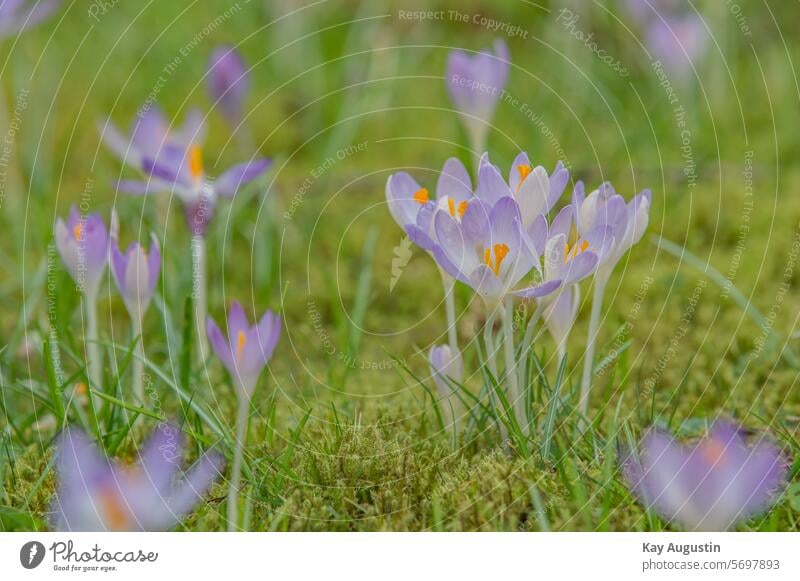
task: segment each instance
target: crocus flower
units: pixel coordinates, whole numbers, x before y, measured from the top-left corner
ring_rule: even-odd
[[[151,238],[151,247],[149,252],[137,242],[130,243],[124,254],[120,251],[116,242],[112,246],[111,264],[113,276],[122,296],[128,311],[132,318],[140,318],[148,308],[151,299],[159,276],[161,265],[161,257],[158,241],[154,235]]]
[[[434,245],[434,233],[433,228],[434,216],[439,210],[447,213],[455,220],[460,221],[472,198],[472,184],[468,173],[462,162],[456,158],[450,158],[445,162],[437,182],[435,199],[431,196],[428,188],[422,187],[408,172],[399,172],[390,176],[386,185],[386,193],[387,203],[391,214],[400,227],[404,229],[414,243],[425,250],[431,252]]]
[[[205,453],[183,476],[178,477],[184,446],[181,431],[167,424],[162,424],[153,434],[142,450],[136,466],[129,466],[107,459],[81,430],[74,428],[66,429],[59,438],[57,448],[58,491],[52,507],[54,528],[59,531],[161,531],[171,528],[187,515],[209,490],[223,469],[223,458],[212,452]]]
[[[0,3],[0,39],[18,34],[40,23],[52,14],[61,4],[61,0],[38,0],[34,1],[22,0],[5,0]]]
[[[528,235],[523,232],[519,207],[512,197],[503,197],[492,207],[479,200],[470,203],[459,223],[445,212],[438,212],[435,217],[436,244],[434,248],[434,256],[441,267],[454,278],[469,285],[489,302],[498,302],[513,290],[515,286],[534,269],[541,274],[540,256],[536,252],[536,246],[528,242]],[[516,293],[527,298],[543,296],[555,291],[562,283],[559,279],[526,288]],[[542,216],[534,227],[537,232],[546,227],[546,222]]]
[[[131,194],[143,194],[165,192],[175,193],[182,200],[187,224],[193,235],[204,236],[219,197],[232,198],[240,188],[261,176],[271,166],[271,160],[263,158],[236,165],[223,172],[216,180],[208,177],[205,172],[201,147],[195,144],[185,148],[178,146],[166,144],[157,158],[143,156],[141,169],[150,179],[146,181],[134,181],[128,180],[118,183],[118,189]]]
[[[249,79],[246,65],[241,55],[234,47],[225,45],[215,49],[211,55],[208,68],[208,91],[212,101],[220,106],[222,112],[229,124],[236,126],[241,119],[243,105],[249,86]]]
[[[74,205],[70,209],[66,224],[61,218],[57,219],[55,227],[55,242],[60,255],[67,269],[81,291],[89,297],[96,297],[102,276],[105,271],[109,248],[109,238],[105,223],[99,214],[92,214],[82,217]]]
[[[645,30],[645,41],[649,50],[655,58],[662,62],[668,70],[680,77],[687,77],[692,71],[693,64],[705,53],[709,40],[709,36],[702,18],[695,10],[689,8],[686,3],[678,0],[652,0],[648,3],[637,0],[627,0],[626,5],[629,13]]]
[[[575,213],[574,219],[579,235],[584,237],[605,227],[609,227],[613,242],[604,253],[598,266],[598,275],[607,279],[613,269],[625,253],[642,238],[648,225],[652,194],[648,188],[638,194],[626,205],[624,198],[617,193],[609,182],[605,182],[596,190],[585,197],[583,183],[579,181],[574,188],[572,207]]]
[[[510,65],[508,48],[503,41],[496,41],[492,50],[483,51],[473,55],[461,50],[451,51],[448,58],[446,73],[446,83],[451,99],[461,114],[473,148],[477,151],[483,150],[490,122],[508,79]]]
[[[459,383],[463,382],[463,362],[460,352],[453,352],[448,345],[432,346],[429,355],[429,363],[430,371],[441,397],[445,398],[450,396],[454,389],[452,381]]]
[[[166,146],[174,146],[187,148],[194,144],[201,146],[205,138],[204,116],[199,109],[191,109],[187,115],[183,125],[174,128],[157,105],[149,106],[137,116],[132,124],[128,135],[124,135],[108,118],[97,126],[107,147],[125,163],[140,169],[144,157],[157,158]]]
[[[671,435],[658,430],[651,431],[644,439],[641,452],[629,454],[623,459],[623,473],[630,488],[639,499],[666,519],[690,530],[720,531],[730,529],[738,523],[768,509],[786,484],[787,462],[774,444],[761,437],[753,446],[748,444],[741,429],[727,421],[717,421],[707,436],[689,446],[675,441]]]
[[[499,169],[489,161],[488,152],[482,155],[479,164],[478,184],[475,196],[491,206],[504,197],[513,197],[519,205],[522,228],[529,231],[537,217],[548,214],[561,196],[569,178],[569,173],[560,160],[550,176],[543,166],[533,166],[525,152],[521,152],[515,159],[509,171],[508,183],[504,180]]]
[[[228,337],[224,335],[216,323],[210,316],[207,320],[207,333],[212,349],[231,375],[237,388],[237,392],[243,400],[249,400],[252,396],[259,375],[270,359],[278,341],[281,329],[281,321],[279,316],[268,310],[257,324],[251,326],[241,305],[234,301],[231,305],[228,316]]]

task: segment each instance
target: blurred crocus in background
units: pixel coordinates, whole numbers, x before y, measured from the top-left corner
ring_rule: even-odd
[[[66,222],[59,217],[55,225],[55,243],[61,258],[83,297],[86,314],[86,331],[85,338],[89,381],[93,389],[102,389],[102,368],[101,353],[98,343],[97,301],[100,282],[105,272],[109,254],[109,234],[102,217],[98,214],[81,215],[74,204],[70,209]]]
[[[207,84],[209,96],[214,106],[218,106],[222,114],[232,128],[237,128],[242,119],[243,107],[248,91],[250,82],[246,63],[240,53],[233,46],[223,45],[216,48],[211,54],[208,65]]]
[[[429,366],[431,375],[437,387],[441,401],[440,409],[443,407],[447,426],[454,426],[456,421],[456,413],[455,404],[456,400],[453,396],[454,390],[457,389],[457,385],[463,382],[464,371],[462,358],[460,352],[451,350],[450,345],[440,345],[431,347],[429,354]]]
[[[609,278],[614,268],[629,249],[641,240],[648,225],[652,196],[650,189],[644,189],[626,204],[623,197],[619,195],[610,183],[605,182],[586,197],[583,182],[578,182],[573,191],[572,207],[578,236],[584,239],[600,229],[608,229],[613,243],[601,254],[594,278],[594,286],[587,341],[584,356],[584,363],[579,404],[579,410],[585,415],[588,407],[593,371],[595,346],[599,329],[605,290]]]
[[[708,435],[695,443],[686,445],[675,440],[670,434],[654,429],[643,439],[640,452],[628,451],[623,458],[623,474],[633,493],[647,506],[669,521],[676,523],[689,530],[722,531],[732,528],[738,523],[767,510],[781,493],[787,482],[788,462],[775,445],[763,436],[759,436],[753,445],[748,445],[744,431],[732,423],[720,420],[715,422]]]
[[[190,513],[220,475],[225,463],[219,454],[208,452],[199,458],[185,474],[179,475],[184,448],[183,434],[177,428],[168,424],[160,424],[141,450],[138,463],[131,466],[109,460],[79,428],[68,428],[60,435],[57,445],[57,458],[58,490],[52,508],[54,528],[58,531],[163,531],[171,528]]]
[[[706,28],[701,15],[697,13],[693,5],[681,0],[652,0],[648,2],[641,0],[626,0],[625,5],[629,13],[640,25],[644,30],[645,43],[653,58],[663,63],[664,67],[678,78],[686,79],[690,76],[705,54],[711,36]]]
[[[228,495],[228,530],[235,530],[238,520],[238,496],[241,478],[241,468],[245,436],[250,404],[259,376],[271,358],[280,336],[281,328],[281,320],[279,316],[268,309],[257,324],[251,326],[242,306],[237,302],[233,302],[229,310],[227,324],[227,338],[222,332],[217,324],[210,316],[207,320],[207,333],[212,349],[228,371],[233,382],[238,401],[236,424],[236,445]]]
[[[61,6],[61,0],[3,0],[0,4],[0,40],[20,33],[40,23]]]
[[[155,235],[151,235],[151,244],[149,252],[137,242],[131,243],[123,254],[119,249],[118,241],[113,239],[111,249],[111,268],[113,276],[132,321],[132,334],[136,344],[132,362],[133,384],[132,392],[140,405],[146,405],[143,388],[144,354],[142,330],[142,320],[152,298],[161,268],[161,257],[159,244]]]
[[[499,40],[494,43],[493,50],[487,50],[476,53],[470,53],[463,50],[452,50],[449,55],[446,70],[446,83],[451,99],[461,115],[469,140],[470,147],[476,157],[485,150],[488,132],[497,104],[501,98],[508,79],[510,67],[510,55],[506,44]]]

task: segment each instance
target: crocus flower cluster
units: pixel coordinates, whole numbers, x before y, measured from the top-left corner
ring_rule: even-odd
[[[0,5],[0,39],[18,34],[25,31],[38,24],[47,18],[61,6],[61,0],[4,0]]]
[[[435,198],[409,174],[401,171],[389,177],[386,188],[387,204],[392,215],[413,242],[433,256],[441,270],[452,278],[469,286],[485,301],[490,323],[497,311],[502,311],[507,325],[503,341],[506,349],[506,372],[510,386],[510,399],[521,402],[515,390],[516,376],[512,371],[516,364],[510,322],[513,299],[536,300],[560,352],[564,351],[567,337],[577,315],[579,282],[594,275],[602,285],[626,251],[641,238],[647,225],[651,196],[647,190],[626,203],[607,182],[586,196],[581,182],[574,187],[572,203],[563,207],[551,221],[551,213],[564,191],[569,178],[568,170],[559,162],[550,173],[543,166],[534,166],[525,152],[516,156],[507,174],[491,163],[486,153],[480,157],[477,182],[474,188],[466,168],[456,159],[448,159],[439,176]],[[439,347],[432,349],[429,357],[432,374],[441,389],[444,376],[459,380],[464,376],[457,347],[451,344],[446,351]],[[496,374],[490,329],[487,335],[488,364]],[[523,425],[528,411],[518,407],[517,420]]]
[[[688,77],[705,52],[710,38],[702,17],[693,6],[680,0],[653,0],[646,2],[639,0],[628,0],[625,4],[629,13],[644,28],[645,42],[654,59],[661,61],[667,69],[680,78]]]
[[[208,452],[199,458],[187,472],[180,474],[185,441],[180,430],[168,424],[160,424],[140,452],[139,461],[134,465],[127,465],[109,460],[82,431],[76,428],[67,429],[60,435],[57,445],[57,470],[59,478],[58,490],[52,506],[52,524],[57,531],[162,531],[172,528],[186,516],[208,491],[223,469],[224,462],[221,456],[213,452]]]
[[[688,530],[721,531],[733,528],[736,524],[764,511],[771,506],[787,484],[788,462],[774,443],[761,437],[752,445],[748,444],[743,430],[731,422],[717,420],[707,436],[692,444],[687,445],[677,441],[668,433],[654,429],[644,439],[640,451],[629,451],[623,459],[623,474],[632,491],[643,503],[666,519]]]

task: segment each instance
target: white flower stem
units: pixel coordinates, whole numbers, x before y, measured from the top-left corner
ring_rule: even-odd
[[[499,382],[496,360],[495,361],[496,351],[493,336],[493,327],[497,310],[497,305],[490,305],[488,309],[486,320],[484,326],[483,336],[486,353],[486,362],[493,377],[495,382]],[[499,402],[494,390],[494,386],[489,386],[489,397],[495,410],[499,410]],[[506,445],[508,442],[508,431],[504,422],[500,421],[499,424],[501,439]]]
[[[519,391],[519,387],[515,364],[515,354],[513,332],[513,298],[507,297],[504,301],[503,318],[503,324],[505,360],[505,376],[508,383],[508,391],[507,395],[513,408],[516,418],[518,424],[523,431],[526,431],[527,422],[524,402]]]
[[[208,350],[208,344],[205,330],[207,311],[206,278],[207,280],[207,254],[205,237],[201,235],[193,235],[192,240],[192,293],[194,305],[195,323],[195,330],[197,335],[200,360],[205,361]]]
[[[441,273],[444,292],[447,321],[448,343],[453,357],[458,353],[458,346],[455,310],[455,280],[442,270]]]
[[[102,391],[102,368],[101,353],[99,343],[97,304],[97,291],[89,291],[84,294],[86,303],[87,321],[87,330],[85,339],[86,345],[88,376],[90,384],[90,388],[98,391]],[[100,399],[94,396],[95,413],[99,412]]]
[[[579,403],[578,408],[583,416],[587,413],[593,373],[595,347],[599,328],[605,288],[608,278],[596,276],[595,278],[587,341],[584,357],[584,362]]]
[[[228,492],[227,505],[228,532],[237,530],[238,514],[238,498],[241,481],[241,470],[243,458],[244,441],[246,436],[246,429],[247,425],[250,400],[241,394],[238,403],[236,422],[236,438],[234,455]]]
[[[487,137],[487,127],[473,124],[472,129],[468,131],[469,135],[470,147],[472,149],[475,167],[474,167],[476,176],[478,175],[481,156],[485,152]],[[469,128],[470,120],[467,123]]]
[[[146,407],[145,402],[145,396],[143,386],[144,362],[144,354],[142,330],[141,314],[132,316],[132,334],[136,342],[133,355],[132,366],[132,391],[136,400],[142,407]]]
[[[536,326],[540,319],[544,308],[544,303],[541,301],[536,301],[536,309],[528,321],[522,342],[522,348],[519,359],[519,383],[523,384],[525,380],[524,376],[527,357],[529,352],[533,349],[533,345],[538,337],[538,333],[535,339],[533,334]]]

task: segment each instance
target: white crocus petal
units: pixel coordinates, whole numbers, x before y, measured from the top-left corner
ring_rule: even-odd
[[[548,240],[545,246],[544,259],[544,277],[545,281],[554,280],[559,279],[563,267],[564,259],[564,249],[566,245],[566,236],[563,234],[558,234]]]
[[[598,215],[600,202],[600,193],[597,188],[587,196],[578,210],[578,230],[581,232],[588,232],[593,228],[599,219]]]
[[[519,204],[522,223],[524,228],[528,228],[538,216],[547,212],[547,202],[550,190],[550,179],[544,167],[538,166],[527,175],[519,185],[515,198]]]

